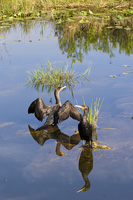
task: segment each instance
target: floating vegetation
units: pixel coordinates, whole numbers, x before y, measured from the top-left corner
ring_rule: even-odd
[[[110,75],[110,77],[117,77],[121,75],[119,75]]]
[[[13,42],[8,42],[4,44],[7,44],[5,45],[13,44]]]
[[[133,73],[133,71],[127,71],[125,72],[121,73],[125,75],[127,74],[132,73]],[[119,75],[108,75],[111,77],[117,77],[121,75]],[[125,67],[130,67],[130,65],[121,65]]]
[[[103,144],[99,144],[101,143],[97,141],[98,142],[92,142],[93,149],[94,151],[96,150],[103,149],[107,149],[109,150],[114,149],[108,145]]]
[[[22,41],[20,40],[14,40],[14,42],[18,42],[18,43]]]
[[[66,85],[67,86],[68,86],[72,93],[72,86],[77,83],[79,83],[80,79],[84,78],[85,79],[88,81],[89,81],[88,77],[90,73],[90,68],[89,68],[81,75],[80,76],[75,73],[73,69],[73,64],[70,69],[69,71],[68,69],[68,65],[64,65],[61,67],[55,67],[57,66],[52,67],[50,62],[48,60],[48,66],[46,67],[42,67],[44,66],[38,67],[39,68],[33,70],[32,72],[28,72],[29,76],[30,75],[28,78],[29,80],[28,85],[34,86],[35,89],[39,90],[41,86],[43,92],[44,88],[44,86],[47,90],[47,87],[49,92],[54,89],[60,86]],[[87,74],[87,78],[86,76]]]
[[[124,28],[126,31],[130,31],[132,29],[130,27],[126,27]]]
[[[91,8],[95,7],[95,9],[98,8],[109,10],[110,10],[111,13],[115,13],[114,14],[119,12],[118,18],[119,20],[119,15],[122,14],[125,16],[128,16],[132,14],[132,9],[131,11],[132,5],[131,1],[127,2],[127,0],[123,0],[121,5],[120,2],[120,1],[111,0],[111,1],[104,0],[104,2],[102,2],[99,0],[93,0],[95,1],[89,0],[77,0],[79,1],[71,0],[55,0],[57,1],[49,0],[46,1],[42,0],[11,0],[2,0],[1,3],[1,11],[4,15],[8,15],[21,16],[19,17],[25,16],[29,16],[35,14],[33,15],[40,16],[41,14],[41,10],[47,9],[47,10],[52,8],[55,9],[64,8],[70,9],[71,8],[75,13],[75,8],[79,8],[81,14],[86,16],[88,15],[92,15],[93,13],[92,9]],[[65,14],[62,11],[61,15]],[[81,8],[85,10],[81,11]],[[111,9],[108,8],[112,7],[111,8]],[[86,11],[85,9],[86,7]]]
[[[133,71],[125,71],[127,72],[123,72],[122,74],[126,74],[133,73]]]
[[[122,29],[124,27],[120,26],[115,26],[115,29]]]
[[[38,41],[46,41],[48,39],[43,38],[42,39],[38,39]]]
[[[56,24],[60,24],[64,22],[62,19],[58,19],[60,20],[56,21]]]
[[[125,67],[130,67],[130,65],[121,65]]]

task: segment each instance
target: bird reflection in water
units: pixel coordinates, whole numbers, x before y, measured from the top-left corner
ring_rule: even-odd
[[[64,155],[64,154],[60,149],[62,144],[67,150],[70,150],[78,144],[81,140],[80,135],[78,134],[74,134],[71,136],[69,136],[65,134],[59,129],[57,125],[52,125],[47,127],[47,129],[43,130],[34,130],[34,129],[30,127],[30,124],[29,127],[28,125],[29,129],[29,130],[34,140],[42,146],[47,140],[51,139],[55,139],[57,141],[56,152],[57,155],[60,156]]]
[[[84,180],[85,184],[82,188],[77,191],[78,192],[85,191],[89,190],[91,185],[89,179],[88,180],[88,175],[89,175],[93,168],[93,152],[92,154],[93,149],[86,147],[84,147],[80,155],[79,164],[79,170],[81,173]],[[86,145],[88,145],[87,143]]]

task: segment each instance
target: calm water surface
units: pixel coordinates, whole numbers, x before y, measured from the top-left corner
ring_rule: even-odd
[[[49,99],[52,98],[54,104],[53,90],[49,94],[46,89],[42,92],[26,86],[28,79],[27,71],[31,71],[41,64],[45,66],[48,60],[54,65],[62,65],[67,62],[70,67],[72,62],[72,57],[67,58],[67,53],[62,51],[59,47],[59,37],[55,36],[54,25],[49,23],[42,28],[41,23],[37,21],[28,32],[18,24],[5,33],[1,33],[0,53],[1,57],[0,64],[0,108],[1,112],[0,119],[0,200],[24,200],[65,199],[63,200],[71,199],[75,200],[80,199],[93,199],[97,200],[102,199],[110,200],[114,199],[129,200],[133,199],[133,120],[131,119],[133,116],[133,72],[127,75],[121,74],[126,71],[133,71],[133,58],[132,54],[128,55],[123,51],[119,53],[119,45],[111,49],[115,57],[111,58],[109,54],[100,50],[94,50],[92,44],[89,52],[82,52],[82,62],[75,61],[74,68],[79,75],[85,71],[88,67],[91,67],[90,82],[83,81],[82,84],[75,84],[73,90],[74,98],[68,88],[60,93],[62,103],[68,99],[75,105],[77,100],[79,104],[83,104],[83,96],[87,105],[90,105],[92,101],[99,97],[104,100],[98,119],[98,127],[114,128],[119,130],[105,129],[97,129],[96,135],[101,144],[106,144],[114,148],[110,150],[107,149],[94,151],[89,149],[78,149],[82,144],[79,137],[74,133],[77,130],[78,122],[71,119],[61,123],[55,129],[51,128],[48,133],[44,132],[39,133],[34,130],[43,124],[32,115],[28,115],[27,110],[30,103],[36,98],[40,96],[43,98],[46,104],[50,104]],[[83,186],[86,191],[77,193]],[[110,75],[121,75],[112,79]],[[131,65],[128,68],[121,65]],[[61,156],[61,152],[68,155]]]

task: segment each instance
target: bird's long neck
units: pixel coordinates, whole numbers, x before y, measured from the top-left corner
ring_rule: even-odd
[[[90,183],[88,176],[88,174],[82,173],[82,177],[83,177],[85,183],[84,187],[87,189],[89,189],[91,184]]]
[[[88,120],[88,111],[86,110],[84,110],[83,119],[82,118],[83,122],[89,121]]]
[[[59,95],[58,91],[57,93],[56,91],[55,94],[56,104],[59,104],[61,107],[61,101]]]
[[[89,190],[91,185],[87,175],[84,175],[82,174],[85,184],[81,189],[76,192],[86,191]]]

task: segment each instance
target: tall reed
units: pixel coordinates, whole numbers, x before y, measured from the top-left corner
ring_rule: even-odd
[[[93,104],[93,99],[90,106],[89,105],[89,109],[88,118],[93,127],[93,129],[96,129],[97,127],[98,116],[102,105],[103,103],[104,97],[101,102],[100,104],[100,100],[102,100],[100,98],[96,98],[96,99]],[[83,103],[86,104],[84,98],[83,99]]]

